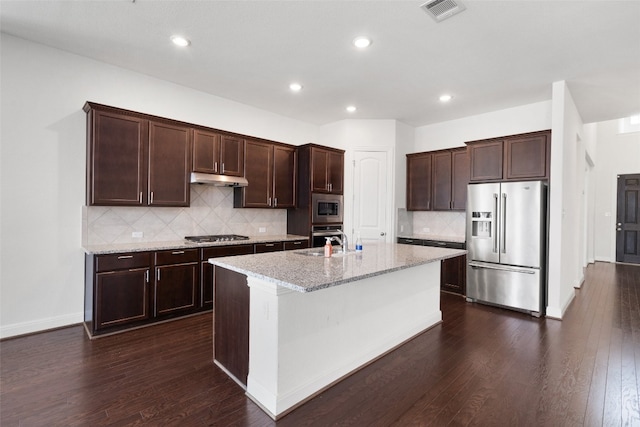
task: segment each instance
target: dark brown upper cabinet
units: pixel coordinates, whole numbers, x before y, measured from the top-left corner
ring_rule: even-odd
[[[428,152],[423,153],[407,154],[407,210],[413,211],[414,210],[431,210],[432,173],[432,154]]]
[[[148,206],[189,206],[190,196],[190,183],[189,178],[191,158],[191,130],[185,127],[150,121],[149,126],[149,163]]]
[[[147,139],[148,133],[148,121],[137,117],[112,111],[101,111],[85,106],[87,114],[87,182],[86,201],[87,205],[139,205],[143,203],[141,195],[146,194],[147,182],[147,169],[146,154],[148,147]]]
[[[337,150],[315,146],[311,146],[311,192],[343,194],[344,170],[344,152],[341,150]]]
[[[191,161],[191,131],[189,127],[168,121],[149,120],[145,115],[92,103],[86,103],[84,109],[87,115],[87,205],[159,206],[188,206],[190,193],[189,188],[189,176]]]
[[[467,142],[470,160],[470,182],[485,182],[509,180],[548,180],[550,175],[550,148],[551,132],[546,130],[538,132],[516,135],[495,139]]]
[[[432,210],[437,211],[462,210],[466,209],[466,186],[469,180],[467,148],[459,148],[411,154],[407,155],[407,210]]]
[[[432,210],[451,210],[452,180],[452,156],[450,151],[446,150],[440,151],[432,152],[432,178],[433,182],[432,205]]]
[[[470,173],[469,168],[469,156],[466,147],[456,149],[451,149],[452,161],[452,184],[451,189],[452,193],[451,198],[451,210],[466,210],[467,192],[467,186],[469,182],[469,177]]]
[[[295,148],[283,145],[248,139],[245,143],[245,176],[248,182],[248,187],[234,188],[234,207],[255,208],[286,208],[295,206],[296,164]]]
[[[227,175],[232,176],[244,176],[244,138],[222,134],[200,129],[194,129],[193,158],[193,171],[196,172]]]

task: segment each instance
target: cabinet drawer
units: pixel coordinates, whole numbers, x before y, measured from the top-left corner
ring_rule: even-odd
[[[199,256],[198,249],[174,249],[176,250],[159,251],[155,253],[155,262],[156,266],[161,265],[180,264],[184,263],[197,262],[199,261]]]
[[[123,253],[103,255],[97,255],[95,261],[96,273],[119,270],[149,267],[151,258],[149,252],[137,252],[133,253]]]
[[[284,250],[304,249],[309,247],[309,243],[308,240],[302,240],[298,241],[288,241],[284,242]]]
[[[241,244],[239,245],[220,246],[203,248],[202,251],[202,261],[206,261],[210,258],[222,257],[227,256],[241,255],[254,254],[254,244]]]
[[[267,242],[269,243],[265,243],[255,244],[255,253],[262,253],[269,252],[280,251],[284,250],[284,247],[283,242]]]
[[[407,238],[400,237],[397,239],[397,243],[402,244],[421,245],[423,245],[423,240],[421,239]]]
[[[433,247],[439,247],[453,249],[465,249],[465,243],[459,242],[440,241],[430,240],[424,240],[422,245]]]

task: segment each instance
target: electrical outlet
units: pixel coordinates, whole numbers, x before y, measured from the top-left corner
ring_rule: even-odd
[[[259,233],[265,233],[266,231],[266,227],[259,227]]]
[[[143,232],[141,231],[135,231],[133,232],[132,233],[132,238],[142,238],[143,236]]]
[[[430,232],[430,228],[426,227],[424,227],[423,230],[423,232],[427,232],[426,233]]]

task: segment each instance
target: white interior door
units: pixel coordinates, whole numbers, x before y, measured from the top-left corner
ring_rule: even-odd
[[[356,151],[354,159],[353,216],[354,240],[359,234],[363,240],[387,240],[388,229],[387,200],[388,195],[387,182],[387,153],[376,151]]]

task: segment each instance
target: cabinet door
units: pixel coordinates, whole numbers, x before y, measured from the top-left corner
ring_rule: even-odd
[[[220,146],[220,169],[219,173],[231,176],[244,176],[245,172],[244,166],[245,142],[243,138],[227,135],[221,135]]]
[[[252,207],[265,208],[273,206],[273,198],[272,193],[273,183],[272,179],[273,175],[273,145],[268,143],[247,140],[245,144],[245,159],[248,166],[245,171],[245,175],[248,182],[248,186],[240,189],[242,196],[242,207]]]
[[[275,145],[273,151],[273,206],[280,208],[287,208],[295,206],[296,176],[296,156],[294,147],[286,147]]]
[[[197,300],[198,278],[197,272],[199,263],[171,265],[156,267],[156,271],[154,301],[154,315],[159,316],[168,315],[177,313],[181,314],[184,312],[196,309],[198,302]]]
[[[467,190],[467,186],[469,182],[469,159],[466,147],[461,149],[456,149],[451,151],[452,157],[452,210],[466,210]]]
[[[91,110],[88,116],[88,140],[87,155],[88,159],[87,190],[87,205],[120,205],[135,206],[145,203],[147,185],[145,153],[146,149],[148,129],[148,121],[134,116]]]
[[[213,307],[213,296],[214,270],[214,266],[207,261],[203,261],[201,264],[201,286],[200,307],[207,309]]]
[[[441,266],[441,290],[456,293],[462,295],[466,295],[466,257],[465,255],[457,257],[443,260]]]
[[[325,193],[329,191],[327,178],[328,162],[329,153],[327,151],[313,147],[311,150],[311,192],[321,192]]]
[[[451,204],[452,168],[451,151],[444,151],[442,152],[434,152],[432,155],[432,164],[433,170],[432,178],[433,182],[432,205],[432,210],[451,210]]]
[[[329,192],[337,194],[343,194],[344,168],[344,154],[330,151],[327,155],[328,160],[327,175],[327,183],[329,187]]]
[[[509,138],[504,141],[504,153],[505,179],[513,180],[530,179],[545,179],[549,177],[549,156],[548,133],[546,133]]]
[[[191,132],[189,128],[154,122],[149,122],[149,198],[147,203],[151,206],[189,206],[190,194],[190,185],[189,178],[191,158]]]
[[[96,274],[95,311],[95,330],[123,325],[147,319],[149,318],[149,305],[148,290],[149,268],[144,268],[108,272]]]
[[[431,210],[431,185],[432,163],[432,156],[428,153],[421,153],[414,155],[407,155],[407,210]]]
[[[220,135],[215,133],[208,132],[197,129],[194,130],[193,151],[193,172],[210,173],[218,173],[220,168]]]
[[[470,159],[470,181],[474,182],[478,182],[502,180],[503,176],[503,140],[495,140],[491,141],[470,143],[468,147]]]

